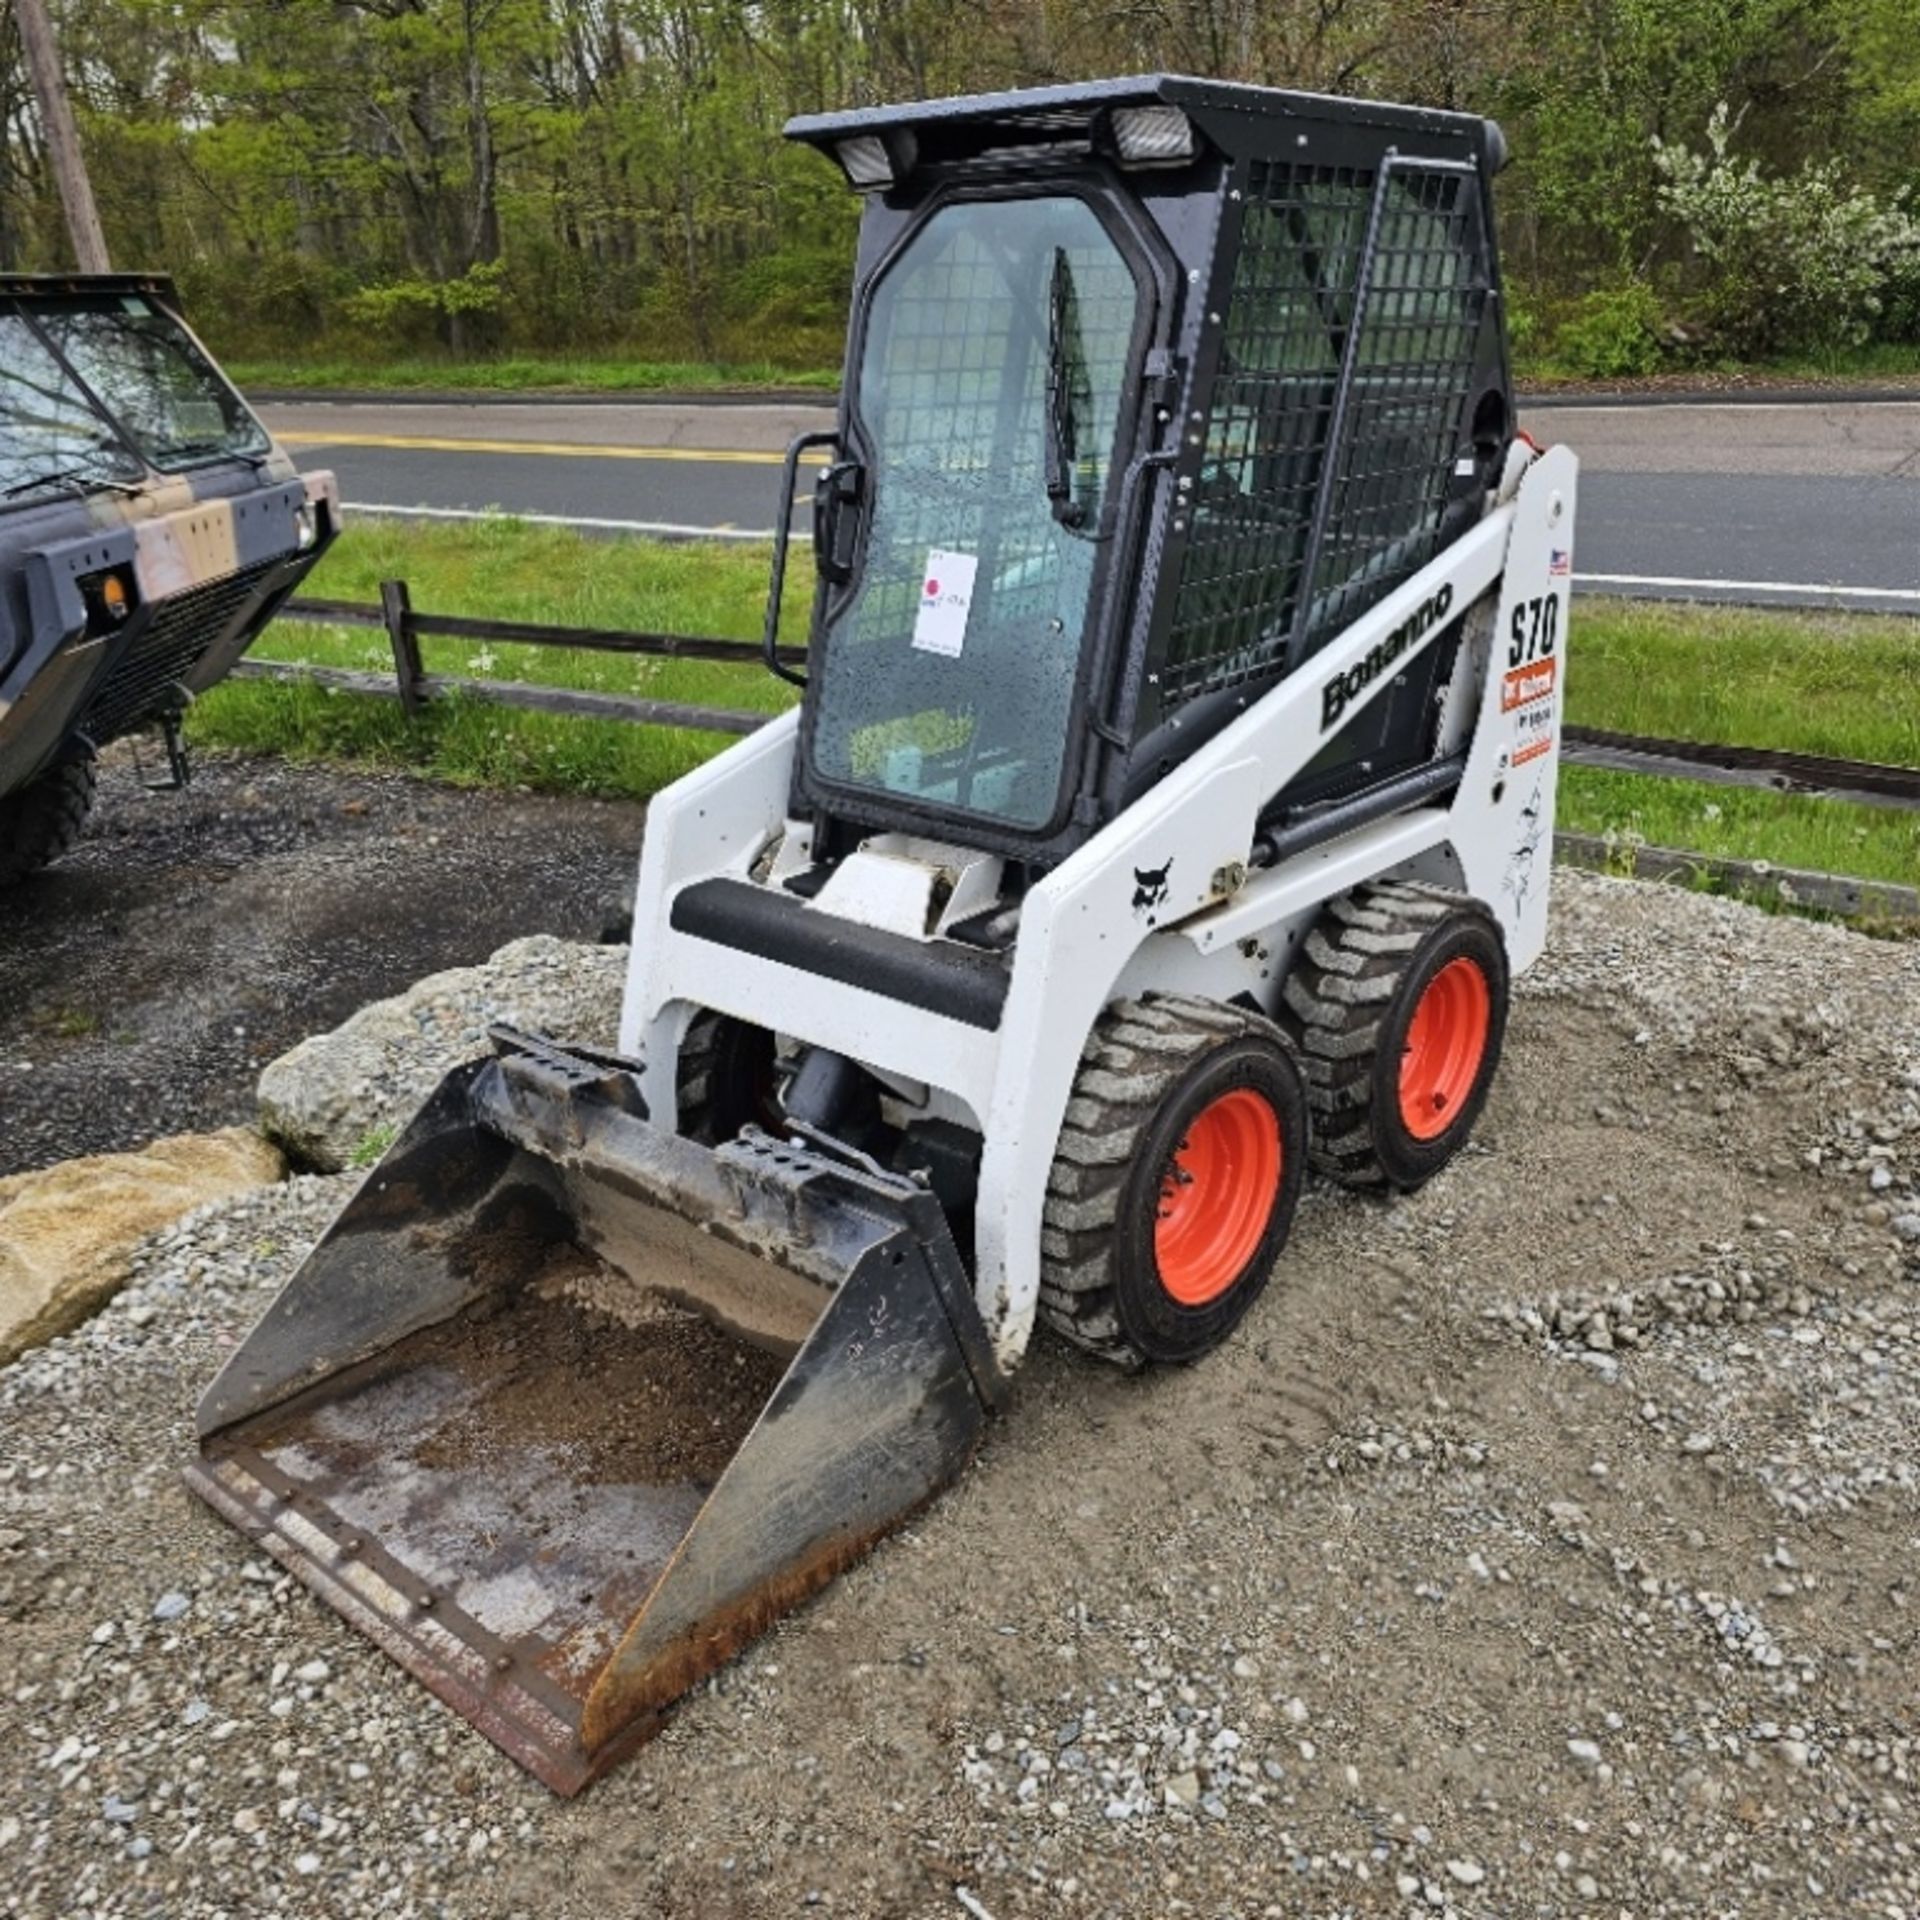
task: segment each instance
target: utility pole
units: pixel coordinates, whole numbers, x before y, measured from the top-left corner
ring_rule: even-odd
[[[23,48],[56,181],[65,212],[77,264],[83,273],[108,272],[109,258],[68,97],[45,0],[13,0]]]

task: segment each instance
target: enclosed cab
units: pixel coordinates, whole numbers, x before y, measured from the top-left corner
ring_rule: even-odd
[[[21,878],[68,848],[92,799],[95,754],[110,741],[152,725],[163,732],[175,781],[185,776],[177,723],[191,699],[224,676],[335,536],[339,499],[330,473],[301,477],[186,325],[170,281],[160,276],[0,277],[0,884]]]
[[[821,662],[802,717],[795,800],[828,859],[873,828],[915,828],[1052,867],[1480,518],[1514,428],[1489,193],[1506,151],[1497,125],[1478,116],[1160,76],[799,119],[787,131],[832,156],[865,200],[839,433],[819,506],[822,589],[812,640]],[[1426,762],[1450,644],[1392,678],[1391,697],[1329,711],[1325,752],[1272,803],[1277,822]]]

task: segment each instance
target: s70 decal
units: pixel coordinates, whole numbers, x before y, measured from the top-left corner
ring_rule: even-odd
[[[1513,613],[1509,637],[1508,667],[1515,668],[1553,655],[1557,644],[1561,598],[1555,593],[1516,603]]]

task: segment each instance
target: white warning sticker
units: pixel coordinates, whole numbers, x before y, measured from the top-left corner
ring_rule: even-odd
[[[978,563],[975,555],[933,548],[928,553],[912,641],[913,648],[949,657],[958,657],[963,650]]]

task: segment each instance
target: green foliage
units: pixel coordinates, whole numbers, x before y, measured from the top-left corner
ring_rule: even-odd
[[[1506,320],[1509,345],[1517,365],[1527,365],[1536,354],[1542,340],[1543,330],[1538,309],[1516,287],[1509,287],[1506,300]]]
[[[442,336],[452,320],[496,315],[501,308],[505,277],[504,263],[490,261],[475,264],[456,278],[436,283],[415,277],[360,289],[342,299],[341,310],[350,326],[411,345]]]
[[[828,364],[838,362],[850,290],[852,249],[851,234],[830,244],[788,244],[760,258],[747,261],[731,279],[724,302],[727,317],[779,358]]]
[[[1338,0],[1308,8],[1210,0],[1090,7],[1067,0],[958,5],[946,0],[466,0],[53,0],[82,129],[115,258],[174,270],[217,350],[232,358],[777,364],[824,369],[839,363],[858,203],[830,162],[779,137],[793,113],[1173,66],[1261,83],[1424,101],[1498,116],[1516,156],[1499,192],[1518,353],[1616,370],[1650,360],[1649,288],[1696,297],[1722,351],[1810,355],[1873,339],[1920,341],[1920,276],[1876,252],[1868,286],[1844,255],[1920,181],[1920,44],[1911,0]],[[0,32],[0,269],[64,265],[64,233],[10,33]],[[1711,127],[1722,101],[1751,161],[1714,155]],[[1768,273],[1779,259],[1791,267],[1784,295]]]
[[[371,1168],[383,1157],[397,1137],[398,1128],[389,1124],[374,1127],[365,1132],[355,1143],[348,1156],[349,1167],[356,1170]]]
[[[1753,157],[1738,161],[1732,153],[1733,128],[1723,104],[1709,121],[1705,152],[1655,140],[1660,203],[1678,222],[1708,273],[1701,306],[1718,339],[1737,353],[1768,354],[1830,342],[1863,343],[1883,313],[1888,286],[1910,277],[1920,281],[1920,223],[1907,208],[1904,188],[1883,199],[1848,180],[1839,161],[1808,161],[1795,174],[1767,176]]]
[[[1659,370],[1663,357],[1663,314],[1653,290],[1636,281],[1622,287],[1594,292],[1580,300],[1554,334],[1554,361],[1570,373],[1583,378],[1608,379],[1649,375]]]

